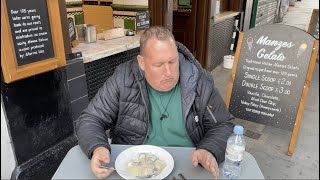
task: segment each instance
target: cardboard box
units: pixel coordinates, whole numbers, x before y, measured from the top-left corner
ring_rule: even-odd
[[[123,28],[113,28],[111,29],[102,31],[104,32],[99,34],[98,35],[98,39],[101,40],[106,40],[122,37],[126,36],[125,35],[125,33]]]
[[[83,5],[84,19],[84,23],[87,24],[95,24],[96,26],[97,33],[101,33],[105,30],[113,28],[114,23],[113,20],[113,11],[111,7],[109,6],[89,5]]]
[[[113,0],[113,4],[123,5],[127,5],[142,6],[148,6],[148,0]]]

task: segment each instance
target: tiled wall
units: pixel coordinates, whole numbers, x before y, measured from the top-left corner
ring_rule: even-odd
[[[17,165],[10,178],[19,180],[30,179],[50,179],[62,161],[64,157],[71,147],[77,144],[77,140],[74,134],[74,122],[88,105],[89,101],[88,95],[87,78],[81,53],[67,55],[67,65],[57,69],[8,84],[4,83],[3,78],[1,81],[1,91],[3,107],[5,111],[8,130],[10,134],[17,163]],[[125,61],[132,59],[139,52],[139,48],[108,57],[113,61],[118,60],[115,58],[121,58]],[[115,66],[104,71],[113,72]],[[102,59],[97,61],[104,61]]]
[[[1,80],[1,91],[2,99],[9,131],[17,163],[17,166],[12,174],[12,179],[50,179],[64,157],[67,151],[76,144],[76,140],[74,136],[73,124],[70,107],[70,99],[68,91],[66,67],[62,67],[57,69],[8,84]]]
[[[67,62],[67,81],[70,97],[72,116],[73,121],[75,121],[80,115],[83,109],[84,109],[88,106],[89,100],[88,95],[88,91],[85,72],[84,65],[82,57],[81,52],[75,54],[68,57]]]

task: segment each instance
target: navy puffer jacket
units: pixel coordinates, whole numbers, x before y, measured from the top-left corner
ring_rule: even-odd
[[[143,74],[138,65],[137,60],[131,60],[118,66],[113,74],[104,84],[81,115],[76,122],[76,132],[79,144],[84,153],[90,158],[94,149],[99,146],[103,146],[107,148],[111,151],[106,132],[109,128],[112,139],[112,143],[117,144],[124,144],[137,145],[144,144],[146,139],[149,125],[150,109],[150,104],[146,86],[146,81]],[[205,149],[212,153],[216,158],[218,163],[224,161],[224,156],[228,137],[231,135],[234,125],[231,121],[235,118],[229,112],[225,104],[218,91],[214,86],[214,82],[212,76],[206,71],[201,66],[198,62],[185,46],[177,42],[177,46],[179,55],[180,73],[180,82],[182,101],[182,110],[186,128],[190,138],[194,145],[198,149]]]

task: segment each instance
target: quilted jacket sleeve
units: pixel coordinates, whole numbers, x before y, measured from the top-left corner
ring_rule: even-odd
[[[204,73],[202,81],[201,94],[202,99],[201,108],[203,113],[202,116],[202,120],[204,131],[204,136],[202,140],[198,143],[197,149],[205,149],[212,153],[216,158],[217,162],[220,163],[224,161],[225,157],[225,153],[227,141],[230,135],[232,134],[234,125],[232,121],[234,118],[230,113],[218,90],[214,86],[213,80],[211,76],[206,73]]]
[[[119,99],[119,91],[117,83],[117,77],[121,71],[118,67],[111,77],[108,78],[108,79],[99,90],[95,97],[91,101],[86,109],[85,109],[77,120],[75,125],[76,127],[76,134],[78,139],[78,143],[81,148],[90,160],[91,159],[92,153],[95,148],[101,146],[108,148],[111,153],[110,146],[108,142],[108,138],[105,131],[111,128],[116,119],[118,111]]]

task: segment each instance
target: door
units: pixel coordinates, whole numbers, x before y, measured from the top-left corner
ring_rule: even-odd
[[[181,2],[177,0],[176,2],[178,6],[178,10],[174,10],[173,13],[172,32],[176,40],[176,41],[180,42],[186,46],[190,51],[192,53],[195,55],[195,51],[194,44],[195,46],[196,26],[196,2],[195,0],[189,1],[189,4],[187,0],[183,3],[179,3]]]
[[[180,5],[185,7],[180,7],[180,11],[173,11],[172,5],[173,0],[149,0],[150,22],[151,25],[156,25],[165,26],[171,30],[171,27],[176,40],[184,44],[195,57],[199,61],[203,68],[206,68],[206,62],[208,47],[208,35],[210,19],[211,5],[211,0],[190,0],[190,5]],[[172,24],[170,21],[172,18]]]

